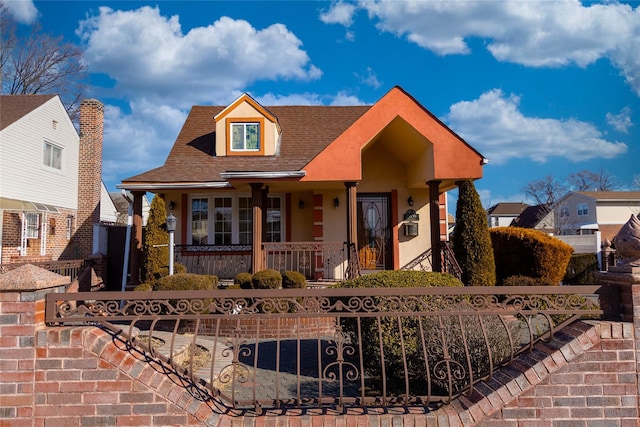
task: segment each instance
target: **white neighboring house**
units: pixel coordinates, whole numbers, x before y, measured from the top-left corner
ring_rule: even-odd
[[[98,215],[91,212],[99,212],[100,186],[94,176],[101,174],[102,128],[80,138],[58,95],[2,95],[0,99],[0,263],[27,262],[82,258],[90,254],[84,248],[91,250],[92,236],[84,231]],[[96,100],[87,100],[81,107],[81,117],[85,116],[85,126],[102,123],[103,106]]]
[[[506,227],[511,225],[513,220],[519,217],[520,215],[530,205],[520,202],[504,202],[491,206],[487,211],[487,221],[489,228],[500,227]]]
[[[570,191],[559,199],[542,222],[552,225],[557,235],[590,235],[600,231],[603,239],[612,240],[622,226],[629,220],[631,215],[638,215],[640,211],[640,191]]]

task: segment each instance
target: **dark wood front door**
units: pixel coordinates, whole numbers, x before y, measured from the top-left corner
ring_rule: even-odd
[[[357,223],[358,245],[358,254],[361,266],[364,271],[391,269],[391,249],[390,198],[390,194],[365,194],[357,194],[357,211],[358,219]]]

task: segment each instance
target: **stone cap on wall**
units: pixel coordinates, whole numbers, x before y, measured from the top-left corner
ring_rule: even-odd
[[[26,264],[8,272],[0,275],[0,291],[30,291],[46,289],[63,285],[68,285],[70,282],[70,277],[60,275],[30,264]]]

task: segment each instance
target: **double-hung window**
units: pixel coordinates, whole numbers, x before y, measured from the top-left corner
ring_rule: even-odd
[[[260,151],[260,123],[256,122],[235,122],[231,124],[231,151]]]
[[[580,216],[584,216],[588,215],[588,204],[586,203],[579,203],[581,204],[577,204],[577,215]]]
[[[209,235],[208,226],[208,198],[194,198],[191,202],[191,245],[204,245],[208,244],[208,233]]]
[[[62,148],[59,147],[49,142],[45,141],[43,145],[43,164],[49,167],[60,170],[62,169]]]
[[[40,219],[40,215],[36,213],[26,213],[25,218],[26,216],[26,228],[25,232],[26,238],[31,239],[39,239]]]

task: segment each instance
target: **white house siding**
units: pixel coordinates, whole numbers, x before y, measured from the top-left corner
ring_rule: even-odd
[[[54,97],[41,106],[7,127],[0,134],[0,197],[42,203],[70,209],[77,210],[79,137],[63,106],[58,97]],[[43,165],[43,145],[46,140],[62,149],[62,170],[57,170]],[[57,122],[54,130],[53,121]]]
[[[597,210],[598,222],[601,224],[623,224],[627,222],[631,215],[638,215],[640,212],[640,199],[636,202],[628,202],[636,205],[625,206],[615,205],[615,206],[608,203],[602,202],[598,204]]]

